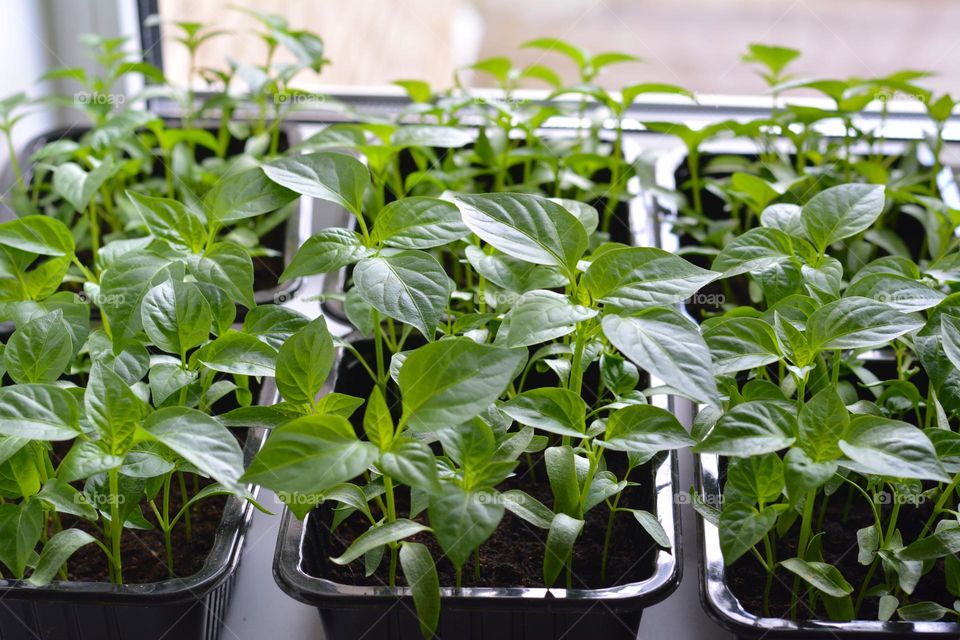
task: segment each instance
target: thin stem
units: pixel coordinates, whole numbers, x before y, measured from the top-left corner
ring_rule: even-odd
[[[388,476],[384,475],[383,480],[387,506],[387,521],[392,522],[396,520],[396,512],[395,499],[392,479]],[[389,587],[396,587],[397,560],[399,547],[395,543],[390,545]]]
[[[121,584],[123,580],[122,573],[121,542],[123,527],[123,522],[120,521],[119,508],[119,472],[116,467],[108,472],[108,476],[111,520],[110,525],[110,531],[112,546],[112,556],[114,571],[114,583]]]

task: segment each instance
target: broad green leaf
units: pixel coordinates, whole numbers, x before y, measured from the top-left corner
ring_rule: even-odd
[[[56,310],[31,320],[18,328],[9,339],[3,352],[3,362],[9,376],[17,383],[52,383],[58,380],[69,364],[74,352],[70,331],[60,310]]]
[[[793,259],[794,249],[790,236],[776,228],[760,227],[746,231],[724,247],[711,266],[712,271],[722,273],[724,278],[749,272],[756,273],[778,266]]]
[[[129,191],[127,196],[153,236],[196,252],[201,251],[207,240],[206,222],[202,215],[190,207],[176,200],[149,196]]]
[[[249,253],[242,247],[232,242],[219,241],[202,256],[189,255],[188,267],[191,273],[200,283],[208,283],[226,291],[233,302],[241,304],[249,309],[255,306],[253,294],[253,264]]]
[[[436,459],[429,445],[410,439],[399,439],[392,443],[390,450],[380,455],[379,466],[384,473],[407,486],[414,487],[433,493],[439,491],[439,478]]]
[[[776,523],[779,512],[769,507],[760,512],[749,504],[742,502],[732,502],[724,505],[720,516],[719,529],[720,544],[725,563],[729,566],[746,553],[766,535]]]
[[[35,568],[27,582],[36,587],[40,587],[48,585],[66,561],[80,548],[95,541],[94,537],[85,531],[75,528],[71,528],[57,532],[46,542],[40,554]]]
[[[651,308],[630,316],[607,315],[602,318],[603,333],[617,349],[642,369],[659,378],[668,385],[698,401],[716,404],[718,394],[713,375],[711,358],[708,348],[696,327],[686,318],[677,311],[669,308]]]
[[[780,352],[773,327],[761,319],[746,317],[725,317],[704,325],[703,338],[710,350],[713,357],[715,372],[720,375],[758,368],[776,362],[780,359]]]
[[[554,501],[553,510],[559,513],[579,514],[580,500],[580,483],[577,476],[576,459],[573,449],[569,446],[554,446],[546,449],[544,453],[544,461]]]
[[[940,314],[941,328],[941,343],[944,353],[956,369],[960,369],[960,317],[950,315],[946,313]]]
[[[367,401],[367,405],[363,420],[363,429],[367,439],[382,451],[389,449],[392,443],[394,432],[393,419],[383,394],[378,386],[374,386]]]
[[[907,313],[917,311],[921,311],[938,305],[946,297],[944,293],[912,279],[886,274],[877,274],[861,278],[849,285],[844,293],[845,297],[858,297],[869,298],[885,304],[898,311]]]
[[[420,543],[405,542],[400,546],[399,559],[404,578],[411,590],[421,633],[426,638],[432,638],[438,626],[441,606],[440,595],[439,579],[433,559],[428,548]]]
[[[514,293],[522,293],[536,289],[551,289],[565,286],[570,281],[557,268],[523,261],[499,252],[491,254],[476,246],[468,245],[465,251],[468,262],[480,275],[496,285]]]
[[[197,379],[196,373],[184,369],[181,365],[170,362],[156,364],[150,368],[148,380],[151,392],[151,397],[154,405],[159,407],[169,398]]]
[[[279,282],[284,282],[292,278],[327,273],[334,271],[372,255],[372,250],[364,246],[362,238],[351,230],[339,228],[329,228],[320,231],[309,238],[299,249],[281,276]]]
[[[741,403],[724,413],[710,432],[693,450],[698,453],[711,453],[739,457],[748,457],[777,451],[789,447],[796,439],[796,415],[792,406],[784,402],[759,400]]]
[[[331,559],[335,564],[344,565],[353,561],[375,548],[399,541],[428,529],[428,527],[408,519],[399,519],[371,528],[356,538],[342,555]]]
[[[792,447],[784,458],[784,475],[787,492],[792,502],[796,504],[812,489],[820,488],[833,478],[838,466],[836,460],[816,461],[801,447]]]
[[[494,495],[488,492],[469,492],[450,482],[443,482],[441,491],[430,498],[428,513],[430,523],[436,537],[447,556],[456,568],[463,567],[471,553],[495,531],[503,516],[504,506]]]
[[[124,455],[132,445],[135,431],[148,412],[148,407],[122,378],[111,369],[99,362],[95,362],[91,368],[89,381],[84,394],[84,406],[87,419],[96,427],[103,445],[111,454]]]
[[[848,297],[825,305],[813,313],[807,321],[807,335],[813,347],[820,350],[829,349],[855,349],[882,346],[899,337],[920,328],[923,323],[884,304],[868,298]]]
[[[338,484],[351,481],[369,468],[378,454],[376,447],[358,439],[349,422],[344,417],[329,415],[318,415],[298,418],[280,426],[273,431],[262,449],[250,464],[241,480],[261,485],[278,492],[312,494],[324,491]]]
[[[296,193],[268,177],[263,169],[256,167],[229,176],[218,182],[205,198],[209,211],[210,219],[223,224],[272,212],[280,209],[296,199]]]
[[[0,560],[9,570],[15,578],[22,578],[26,568],[35,553],[35,547],[40,540],[43,523],[43,509],[40,501],[33,500],[19,504],[8,503],[0,504],[0,536],[5,542],[0,548]]]
[[[311,154],[284,158],[263,166],[263,171],[271,180],[297,193],[339,204],[358,217],[362,215],[363,195],[370,182],[369,172],[362,162],[351,156],[342,153],[330,152],[320,152]]]
[[[559,388],[537,388],[518,394],[508,401],[498,406],[499,410],[521,424],[559,435],[580,438],[584,437],[585,427],[586,404],[580,396],[568,390]]]
[[[526,194],[498,193],[492,194],[457,196],[456,201],[460,206],[464,224],[485,242],[512,257],[536,264],[562,267],[568,275],[574,273],[577,263],[587,249],[588,241],[586,232],[579,220],[562,206],[538,196]]]
[[[215,371],[239,375],[262,376],[274,376],[277,352],[269,345],[253,336],[232,330],[206,345],[197,352],[196,356],[203,365]]]
[[[456,206],[448,201],[426,197],[411,197],[395,201],[384,207],[377,216],[372,233],[372,239],[387,246],[405,249],[425,249],[442,246],[466,237],[470,232],[461,220],[460,213]]]
[[[642,247],[631,247],[606,251],[590,264],[582,280],[594,300],[632,311],[654,306],[669,305],[686,299],[708,283],[717,278],[720,274],[700,268],[684,259],[661,249]]]
[[[639,371],[635,365],[616,353],[602,353],[600,359],[600,366],[601,380],[605,387],[615,394],[620,395],[635,390],[639,382]]]
[[[474,139],[474,135],[469,129],[447,126],[415,124],[398,127],[391,137],[391,144],[396,147],[421,147],[444,148],[459,148],[471,143]]]
[[[670,539],[658,518],[653,514],[647,511],[641,510],[633,510],[632,512],[635,518],[655,543],[661,547],[667,549],[671,548]]]
[[[72,256],[75,249],[74,239],[67,226],[55,218],[42,215],[35,215],[22,217],[0,224],[0,246],[5,246],[36,254],[50,256]]]
[[[324,317],[320,316],[292,335],[279,349],[276,360],[276,385],[285,400],[301,404],[314,403],[333,365],[334,357],[333,341],[328,330]]]
[[[403,404],[403,422],[416,431],[435,431],[460,424],[478,415],[498,398],[511,381],[526,355],[525,350],[504,348],[478,344],[468,338],[453,338],[426,345],[409,353],[400,369],[399,380]]]
[[[53,173],[52,185],[55,192],[66,200],[77,211],[85,211],[104,182],[114,175],[120,167],[108,156],[94,168],[88,172],[76,163],[66,162],[57,166]]]
[[[682,448],[692,445],[693,441],[674,415],[663,409],[650,405],[632,405],[614,411],[608,418],[603,440],[600,444],[609,449],[650,456],[662,451]]]
[[[841,598],[852,593],[853,588],[843,577],[839,570],[833,565],[821,562],[810,562],[795,557],[782,561],[781,566],[797,575],[819,591],[833,597]]]
[[[211,331],[213,319],[209,304],[195,284],[190,282],[180,282],[171,279],[165,281],[149,290],[144,297],[140,309],[142,326],[153,344],[166,352],[182,356],[191,349],[207,341]]]
[[[495,344],[507,347],[531,346],[551,341],[575,331],[577,324],[594,317],[598,314],[597,310],[572,303],[568,297],[556,292],[543,290],[535,290],[521,294],[504,317],[495,339]]]
[[[19,384],[0,388],[0,435],[18,437],[33,440],[70,440],[76,438],[79,434],[80,409],[74,395],[60,387],[44,384]]]
[[[820,391],[805,403],[799,414],[799,443],[814,461],[827,461],[834,460],[842,456],[838,443],[844,436],[850,422],[849,412],[834,387],[830,386]]]
[[[784,466],[779,456],[773,452],[755,456],[740,458],[734,458],[729,461],[726,481],[724,485],[724,499],[734,502],[746,502],[750,504],[762,503],[767,504],[774,502],[779,498],[784,487]]]
[[[171,262],[168,258],[148,250],[146,251],[132,251],[123,255],[108,267],[101,276],[100,297],[101,309],[105,313],[110,324],[115,347],[120,348],[136,336],[142,327],[140,308],[144,295],[155,285],[168,278]]]
[[[170,407],[157,410],[146,419],[142,428],[151,436],[187,461],[202,473],[212,478],[228,489],[238,490],[239,479],[243,471],[243,454],[234,435],[215,419],[199,411],[183,407]]]
[[[528,523],[543,529],[549,529],[555,515],[551,509],[539,501],[523,491],[518,489],[511,489],[501,493],[500,497],[504,503],[506,510],[519,517]]]
[[[789,236],[800,238],[804,238],[806,234],[801,218],[801,207],[794,204],[781,203],[771,205],[765,208],[761,215],[761,226],[777,229],[785,233]]]
[[[897,551],[897,557],[903,561],[930,560],[960,553],[960,527],[942,529],[925,537],[919,539]]]
[[[929,622],[941,620],[944,616],[954,613],[951,610],[935,602],[929,601],[922,601],[909,604],[899,608],[897,612],[901,619],[908,622]]]
[[[557,513],[554,517],[548,532],[543,567],[544,581],[548,588],[553,586],[563,569],[569,562],[573,547],[582,530],[585,523],[583,520],[573,518],[563,513]]]
[[[355,287],[362,299],[385,315],[415,327],[430,341],[435,337],[436,329],[454,286],[437,260],[429,254],[421,251],[411,250],[364,259],[356,265],[353,276]]]
[[[279,350],[283,343],[295,333],[304,328],[310,321],[307,317],[295,310],[273,304],[256,306],[248,312],[243,321],[242,332],[256,337],[274,348]]]
[[[839,447],[850,460],[841,461],[841,465],[863,473],[885,476],[949,482],[949,478],[938,461],[936,451],[929,439],[920,429],[907,423],[877,416],[861,415],[853,418],[844,437],[839,443]]]
[[[884,206],[884,187],[880,185],[858,184],[844,184],[824,190],[814,196],[802,207],[801,218],[808,235],[822,255],[826,247],[836,242],[855,235],[869,228],[882,213]]]

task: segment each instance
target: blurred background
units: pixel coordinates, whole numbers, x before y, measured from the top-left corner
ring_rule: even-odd
[[[77,37],[84,33],[131,37],[129,48],[140,47],[140,17],[155,12],[164,20],[203,21],[233,34],[211,40],[200,48],[198,64],[220,66],[228,58],[251,63],[262,61],[263,45],[253,34],[255,21],[236,6],[284,15],[293,26],[316,31],[325,39],[329,64],[320,76],[299,77],[300,86],[313,89],[384,87],[396,79],[421,78],[438,88],[450,87],[456,70],[488,56],[507,55],[518,65],[540,62],[557,68],[570,80],[573,70],[560,55],[519,47],[528,39],[541,36],[561,37],[593,52],[616,50],[640,56],[644,63],[610,66],[598,81],[610,88],[646,81],[679,84],[699,94],[754,95],[764,92],[763,82],[739,58],[750,41],[798,47],[804,54],[794,66],[796,75],[810,77],[880,76],[906,67],[936,72],[923,84],[940,91],[960,92],[960,66],[954,63],[960,53],[960,2],[950,0],[556,0],[3,0],[0,24],[0,55],[4,72],[0,78],[0,97],[24,90],[36,96],[55,89],[54,83],[37,84],[36,79],[51,68],[90,65]],[[170,30],[162,26],[160,41],[145,44],[158,56],[171,79],[186,84],[188,64],[184,48],[170,41]],[[16,132],[24,140],[71,114],[57,113],[35,118]],[[460,79],[466,85],[485,85],[490,77],[461,72]],[[911,96],[893,96],[907,102]]]

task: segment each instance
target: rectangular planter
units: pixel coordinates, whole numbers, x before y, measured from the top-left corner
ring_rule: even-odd
[[[302,219],[310,222],[311,202],[308,198],[300,198],[290,205],[293,209],[292,213],[282,225],[266,236],[265,246],[279,252],[281,256],[272,270],[285,268],[298,248],[310,235],[306,225],[301,224]],[[19,159],[25,173],[24,179],[28,184],[32,171],[30,159],[36,151],[51,141],[62,139],[77,139],[89,130],[87,127],[74,126],[57,128],[39,135],[27,143],[20,152]],[[254,290],[254,298],[257,304],[282,303],[292,298],[301,287],[303,283],[301,278],[294,278],[282,284]],[[293,147],[300,142],[299,126],[294,125],[286,125],[280,128],[282,133],[280,151]],[[8,187],[12,182],[12,177],[6,170],[3,183]],[[7,220],[12,213],[4,210],[0,216],[0,222]],[[244,307],[238,307],[238,320],[242,321],[245,311]],[[214,126],[210,123],[201,123],[201,126]],[[279,278],[280,272],[272,274]]]
[[[199,572],[191,576],[151,583],[116,585],[98,582],[54,582],[47,586],[38,588],[16,580],[0,580],[0,639],[12,640],[215,640],[219,638],[236,575],[247,530],[254,512],[253,504],[231,495],[226,501],[211,551]],[[267,430],[250,428],[243,449],[245,465],[249,463],[266,439]],[[270,379],[260,391],[260,403],[275,403],[278,399],[274,384]],[[247,489],[255,494],[259,488],[250,484]]]
[[[656,549],[650,575],[642,581],[598,589],[548,589],[540,587],[466,587],[459,589],[441,586],[442,601],[440,622],[437,637],[449,640],[469,637],[478,640],[544,640],[563,637],[567,640],[585,640],[597,638],[633,640],[636,636],[643,610],[667,597],[679,583],[682,568],[680,524],[677,499],[677,459],[674,451],[649,462],[649,476],[654,492],[651,511],[657,515],[670,540],[671,551]],[[417,640],[421,637],[409,590],[404,587],[341,584],[322,575],[320,559],[325,552],[325,508],[321,505],[300,522],[288,509],[284,511],[274,561],[274,576],[280,587],[293,598],[318,608],[326,640]],[[654,399],[665,408],[673,406],[663,396]],[[532,584],[540,581],[538,575],[529,577]]]

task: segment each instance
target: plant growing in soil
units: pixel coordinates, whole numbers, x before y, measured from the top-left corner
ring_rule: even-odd
[[[905,258],[883,257],[865,265],[847,283],[842,265],[827,254],[827,248],[872,226],[883,211],[883,192],[877,187],[851,184],[826,189],[802,207],[782,207],[763,213],[764,226],[737,237],[713,262],[725,278],[748,272],[762,293],[762,305],[738,308],[703,323],[703,336],[711,351],[723,403],[702,410],[694,427],[695,452],[723,456],[725,479],[721,505],[698,503],[700,514],[718,526],[725,562],[745,572],[760,572],[767,577],[762,594],[741,593],[767,615],[847,621],[871,616],[912,621],[958,616],[957,554],[960,550],[960,528],[956,516],[958,474],[955,423],[960,404],[952,381],[956,374],[957,293],[950,293],[950,260],[924,270]],[[843,535],[829,526],[829,520],[839,521]],[[856,559],[846,553],[850,544],[859,550]]]
[[[594,559],[604,582],[611,531],[618,517],[628,516],[659,545],[669,541],[654,514],[621,504],[621,495],[636,483],[629,476],[663,451],[689,445],[690,437],[670,413],[648,403],[648,396],[664,390],[641,389],[641,369],[678,392],[705,402],[717,402],[706,346],[695,327],[670,306],[717,276],[661,250],[606,244],[588,254],[589,232],[596,228],[598,213],[585,205],[514,193],[399,198],[377,210],[378,198],[369,198],[370,172],[359,160],[342,153],[321,152],[275,161],[263,169],[273,180],[299,193],[339,203],[354,215],[360,231],[327,228],[313,237],[297,254],[286,275],[316,274],[353,266],[352,285],[345,294],[347,313],[359,334],[373,336],[373,362],[352,343],[341,344],[369,375],[371,392],[365,398],[333,394],[314,399],[332,365],[333,341],[325,334],[313,343],[292,337],[287,358],[298,358],[280,389],[286,401],[307,410],[304,415],[278,426],[243,478],[276,490],[300,518],[319,502],[334,503],[334,530],[350,516],[363,519],[364,529],[332,563],[345,564],[363,559],[369,577],[385,562],[384,582],[396,586],[399,570],[412,590],[425,636],[433,633],[439,614],[438,550],[452,566],[453,588],[463,585],[463,570],[473,556],[475,582],[483,584],[482,548],[508,512],[544,532],[542,576],[527,578],[551,586],[563,576],[568,588],[577,579],[572,560],[577,541],[588,535],[604,537],[602,557]],[[464,287],[450,280],[434,253],[450,245],[461,245],[466,255]],[[552,505],[531,496],[524,481],[545,469]],[[588,513],[600,507],[608,512],[605,531],[584,531]],[[322,344],[323,357],[306,357],[307,346]],[[281,379],[285,345],[277,362],[278,383]],[[509,480],[521,488],[502,489]],[[363,406],[362,418],[349,420]]]

